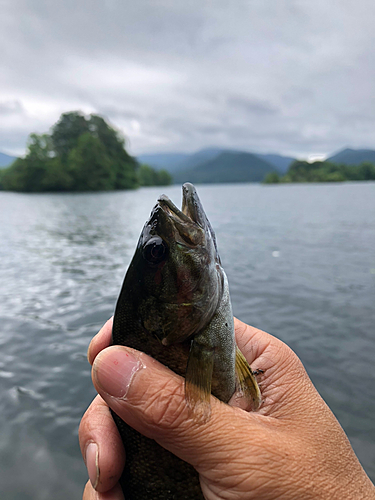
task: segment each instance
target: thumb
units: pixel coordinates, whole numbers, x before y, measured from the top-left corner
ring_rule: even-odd
[[[145,436],[155,440],[159,444],[195,467],[197,471],[204,474],[211,470],[217,470],[230,461],[237,462],[239,447],[243,446],[243,437],[244,429],[252,428],[252,445],[256,448],[261,434],[258,430],[265,425],[259,420],[260,416],[227,405],[211,396],[211,417],[208,422],[203,423],[194,418],[185,401],[184,379],[144,353],[122,346],[110,346],[99,353],[93,365],[93,382],[98,392],[116,414],[132,427]]]

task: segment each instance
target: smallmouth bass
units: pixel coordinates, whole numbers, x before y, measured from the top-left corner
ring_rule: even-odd
[[[124,345],[143,351],[185,378],[185,391],[187,403],[196,418],[208,419],[210,415],[210,393],[227,403],[237,388],[252,402],[252,408],[256,410],[260,403],[260,391],[250,367],[235,343],[233,318],[227,279],[219,257],[215,234],[205,213],[194,186],[188,182],[182,186],[183,195],[181,211],[164,195],[160,197],[142,231],[133,258],[127,271],[115,310],[111,343]],[[203,499],[198,475],[194,468],[160,446],[154,441],[139,434],[113,413],[117,425],[126,450],[126,464],[120,481],[126,500],[194,500]]]

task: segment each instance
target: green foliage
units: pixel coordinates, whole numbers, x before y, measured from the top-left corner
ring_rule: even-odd
[[[172,184],[173,180],[172,176],[167,170],[163,169],[162,169],[157,172],[157,175],[158,173],[156,185],[160,186],[164,186]]]
[[[103,118],[97,115],[91,115],[89,126],[90,133],[100,141],[105,147],[106,154],[110,162],[112,170],[114,174],[113,181],[115,189],[127,189],[130,187],[136,187],[139,183],[137,172],[139,166],[137,161],[126,152],[125,147],[125,139],[120,133],[108,125]]]
[[[263,183],[268,184],[280,183],[280,177],[278,173],[276,172],[271,172],[267,174],[263,182]]]
[[[151,186],[155,185],[159,186],[170,185],[172,182],[172,176],[166,170],[162,170],[158,171],[154,169],[148,165],[142,164],[138,172],[139,180],[141,186]]]
[[[76,111],[62,114],[60,119],[52,128],[51,134],[31,134],[28,140],[26,158],[18,159],[9,167],[2,171],[0,179],[0,189],[9,190],[30,192],[51,191],[89,191],[136,188],[139,184],[137,161],[126,152],[124,138],[100,116],[93,114],[87,117]]]
[[[74,180],[75,190],[82,191],[93,191],[113,189],[116,174],[111,167],[110,159],[102,142],[97,138],[93,136],[87,131],[79,137],[77,146],[70,151],[68,158],[69,173]]]
[[[63,163],[66,161],[72,149],[74,149],[77,145],[79,137],[83,134],[89,131],[89,121],[92,119],[87,120],[83,114],[78,111],[71,112],[62,114],[59,120],[52,128],[51,138],[56,155],[60,157]]]
[[[75,190],[73,177],[67,169],[63,166],[59,157],[55,157],[48,162],[48,167],[45,172],[41,185],[41,191],[64,191]]]
[[[43,162],[47,161],[53,157],[54,155],[51,137],[47,134],[38,135],[34,133],[31,133],[28,139],[27,146],[27,155],[30,161],[39,162]]]
[[[2,185],[2,189],[6,190],[19,191],[25,191],[25,187],[28,182],[28,172],[25,164],[25,160],[19,158],[14,161],[12,165],[6,169],[3,170],[1,179]]]
[[[375,165],[369,162],[362,162],[357,168],[353,167],[346,167],[351,170],[349,170],[349,175],[352,175],[352,171],[354,168],[354,172],[353,180],[375,180]],[[358,175],[358,179],[354,178]]]
[[[287,172],[284,176],[280,178],[269,174],[265,179],[264,183],[270,183],[281,182],[285,183],[290,182],[340,182],[350,180],[375,180],[375,165],[368,162],[364,162],[357,166],[350,166],[343,164],[337,164],[325,161],[319,161],[312,163],[297,160],[292,163]]]

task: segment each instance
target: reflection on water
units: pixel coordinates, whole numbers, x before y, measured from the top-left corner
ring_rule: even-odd
[[[160,188],[150,188],[132,192],[62,195],[26,195],[0,192],[0,318],[0,386],[3,390],[0,405],[0,499],[53,499],[79,498],[87,475],[78,450],[77,430],[80,417],[94,396],[86,354],[89,340],[112,313],[126,268],[133,254],[141,229],[160,193]],[[356,184],[263,186],[255,185],[199,186],[199,193],[217,235],[220,253],[229,278],[235,315],[276,335],[289,344],[301,358],[314,382],[341,422],[368,473],[375,479],[375,390],[373,364],[375,353],[375,183]],[[177,204],[181,198],[179,186],[163,189]]]

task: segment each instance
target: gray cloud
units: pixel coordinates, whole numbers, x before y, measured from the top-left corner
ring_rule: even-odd
[[[20,114],[24,113],[24,110],[22,104],[17,100],[9,100],[11,101],[6,101],[0,102],[0,115],[6,116],[10,116],[16,114]]]
[[[375,100],[373,92],[375,77],[375,33],[373,29],[375,6],[373,0],[333,3],[324,0],[273,2],[239,0],[235,2],[190,0],[186,2],[171,0],[140,0],[136,2],[124,2],[120,0],[65,0],[3,0],[0,26],[0,151],[22,153],[28,133],[47,131],[62,112],[75,109],[103,114],[126,135],[132,154],[161,151],[191,151],[213,145],[259,152],[276,152],[301,156],[331,152],[345,146],[375,148]]]

